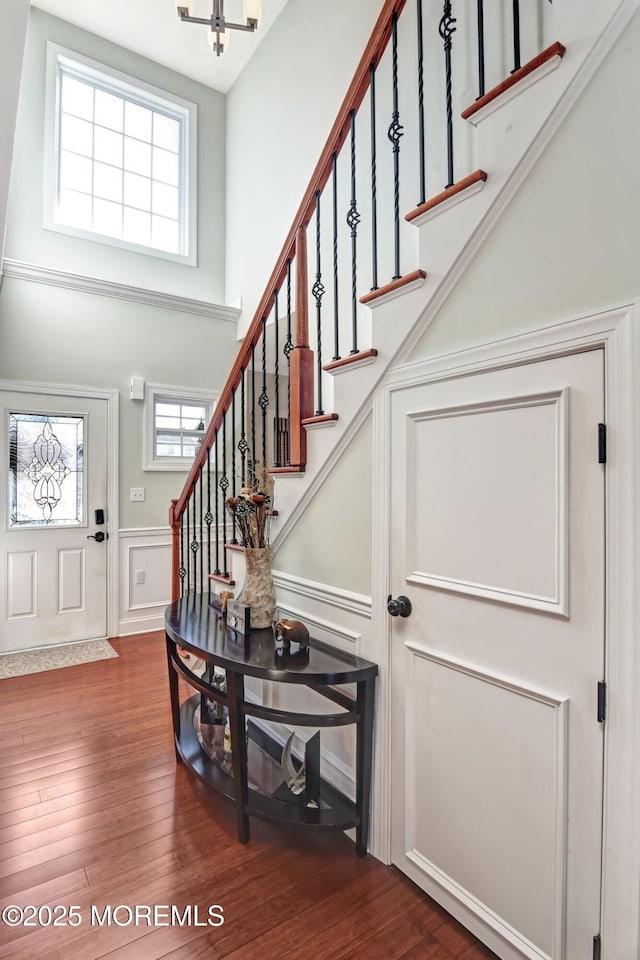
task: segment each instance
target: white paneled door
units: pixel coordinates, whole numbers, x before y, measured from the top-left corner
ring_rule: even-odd
[[[0,391],[2,414],[2,449],[0,460],[2,474],[1,535],[0,653],[40,646],[106,636],[107,598],[107,401],[93,398],[53,396],[36,393]]]
[[[603,759],[603,725],[597,717],[597,690],[604,671],[604,465],[598,462],[598,425],[603,419],[603,354],[597,350],[516,366],[398,387],[391,393],[391,590],[411,599],[412,615],[391,619],[392,701],[392,858],[397,865],[505,959],[582,960],[590,956],[600,920]]]

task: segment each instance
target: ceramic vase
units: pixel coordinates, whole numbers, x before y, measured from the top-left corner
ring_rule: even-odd
[[[276,602],[271,567],[271,546],[262,548],[246,548],[244,553],[246,564],[245,578],[240,600],[251,607],[251,628],[261,629],[271,626],[274,618]]]

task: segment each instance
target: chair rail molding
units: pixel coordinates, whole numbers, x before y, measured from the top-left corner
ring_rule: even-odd
[[[154,306],[180,312],[235,323],[239,320],[241,311],[237,308],[180,296],[168,293],[59,270],[5,257],[2,267],[2,276],[58,287],[70,290]]]

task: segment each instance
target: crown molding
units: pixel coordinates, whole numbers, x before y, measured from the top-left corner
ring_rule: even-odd
[[[2,276],[59,287],[80,292],[145,304],[181,312],[236,323],[241,312],[236,308],[119,283],[58,270],[5,257],[2,266]]]

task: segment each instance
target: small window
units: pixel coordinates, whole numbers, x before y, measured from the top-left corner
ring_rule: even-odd
[[[202,442],[217,399],[214,394],[186,390],[169,386],[147,384],[145,402],[145,436],[144,447],[145,455],[144,470],[189,470]]]
[[[195,167],[195,106],[49,43],[47,125],[48,133],[45,192],[45,227],[165,257],[195,262]]]

